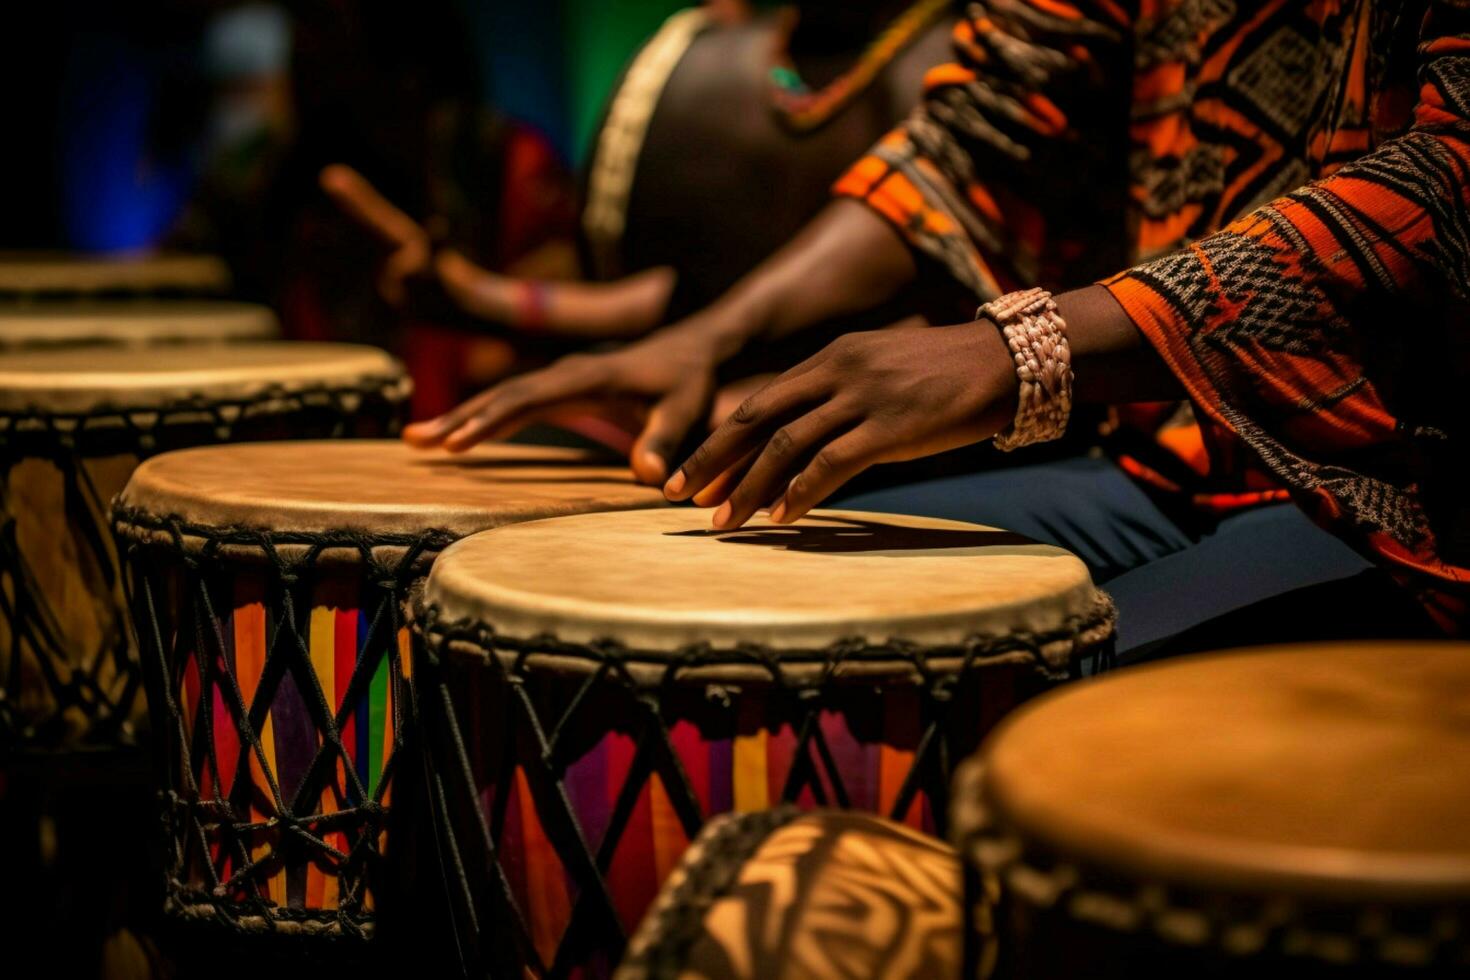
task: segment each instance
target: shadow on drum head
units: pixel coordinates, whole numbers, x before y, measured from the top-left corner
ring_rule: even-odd
[[[598,484],[630,486],[633,482],[626,468],[621,466],[614,472],[596,472],[612,469],[619,464],[597,460],[529,459],[476,459],[460,457],[429,457],[413,461],[410,465],[459,470],[469,479],[480,480],[492,484],[530,483],[545,484]]]
[[[724,531],[709,529],[667,532],[668,536],[714,537],[722,543],[766,546],[801,552],[829,554],[885,553],[1023,546],[1038,547],[1040,543],[1016,533],[999,530],[907,527],[852,519],[828,519],[831,523],[752,528]]]
[[[625,461],[619,457],[598,457],[594,456],[570,458],[556,457],[541,458],[531,457],[486,458],[451,454],[432,454],[425,452],[421,457],[413,459],[412,464],[435,467],[450,467],[467,470],[516,470],[520,469],[577,470],[592,467],[621,469],[624,473],[628,473]],[[631,482],[631,476],[627,476],[623,482]]]

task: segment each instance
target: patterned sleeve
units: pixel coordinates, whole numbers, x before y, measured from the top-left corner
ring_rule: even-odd
[[[1127,261],[1122,249],[1107,257],[1095,244],[1102,239],[1123,242],[1124,194],[1102,201],[1097,188],[1126,188],[1128,87],[1131,17],[1117,0],[986,0],[967,4],[953,31],[956,61],[935,67],[926,75],[924,100],[912,115],[839,179],[834,193],[862,200],[894,224],[919,253],[929,256],[983,300],[1022,284],[1064,285],[1093,278]],[[1116,235],[1106,235],[1108,224],[1116,223]]]
[[[1435,0],[1425,19],[1418,50],[1419,90],[1412,128],[1317,183],[1273,201],[1192,246],[1116,275],[1104,283],[1186,386],[1197,409],[1249,449],[1319,520],[1411,581],[1443,623],[1463,627],[1470,587],[1470,514],[1466,507],[1467,453],[1463,391],[1470,262],[1470,1]]]

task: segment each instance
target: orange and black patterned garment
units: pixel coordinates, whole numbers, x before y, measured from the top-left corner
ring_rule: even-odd
[[[1177,413],[1155,405],[1130,408],[1126,420],[1150,422],[1157,439],[1140,452],[1136,437],[1117,460],[1128,472],[1213,510],[1291,496],[1319,521],[1396,573],[1448,627],[1464,626],[1470,594],[1470,411],[1465,407],[1470,358],[1470,0],[991,0],[969,4],[954,33],[957,62],[931,71],[921,108],[838,181],[837,194],[860,198],[895,224],[917,251],[932,258],[983,299],[1024,284],[1073,287],[1127,265],[1104,283],[1184,384],[1201,425],[1179,427]]]

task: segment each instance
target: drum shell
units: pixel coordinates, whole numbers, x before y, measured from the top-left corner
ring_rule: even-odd
[[[684,856],[635,934],[615,980],[670,980],[677,977],[759,976],[779,980],[831,975],[833,962],[841,962],[843,976],[885,980],[958,976],[961,944],[960,861],[944,843],[870,815],[844,811],[808,811],[784,807],[712,819]]]
[[[308,391],[267,397],[220,409],[202,404],[179,405],[147,413],[63,416],[38,411],[25,416],[0,415],[0,501],[9,557],[0,585],[11,604],[0,612],[0,679],[15,671],[21,683],[8,694],[9,718],[0,717],[0,737],[22,748],[61,748],[87,744],[126,745],[135,742],[143,716],[115,544],[108,530],[108,507],[140,461],[161,451],[219,442],[316,437],[365,437],[395,433],[401,426],[405,404],[402,391],[374,384],[344,400],[340,393]],[[18,663],[10,663],[18,623],[27,615],[13,604],[19,595],[53,606],[62,671],[97,672],[98,681],[82,681],[65,705],[50,684],[39,685],[41,668],[34,641],[21,637]],[[17,582],[22,566],[37,586]]]
[[[526,968],[539,973],[555,961],[606,973],[621,944],[606,933],[569,939],[574,950],[562,950],[563,930],[579,895],[595,892],[590,867],[600,866],[621,934],[631,932],[701,822],[721,812],[757,810],[788,801],[804,808],[843,805],[874,812],[934,833],[943,830],[950,760],[972,752],[991,725],[1016,704],[1056,682],[1025,656],[930,660],[919,650],[908,658],[796,659],[784,665],[749,654],[717,656],[700,666],[674,658],[632,664],[611,655],[599,663],[564,651],[497,648],[493,640],[435,626],[432,611],[423,610],[415,644],[425,732],[439,835],[459,865],[448,874],[465,889],[458,899],[471,909],[457,921],[525,922],[523,934],[504,927],[461,939],[461,947],[501,971]],[[648,768],[658,775],[633,794],[623,792],[629,773],[641,779]],[[813,740],[797,752],[804,732]]]
[[[1041,977],[1088,976],[1327,977],[1464,976],[1470,967],[1470,800],[1458,775],[1470,762],[1465,692],[1470,647],[1462,643],[1388,640],[1253,647],[1139,667],[1041,699],[1015,715],[956,774],[950,818],[956,848],[969,867],[967,900],[974,912],[989,892],[1000,893],[1001,976]]]
[[[1182,941],[1144,923],[1112,924],[1080,918],[1069,900],[1054,903],[1034,900],[1024,890],[1000,884],[972,865],[966,868],[965,881],[968,926],[965,937],[966,977],[1066,980],[1080,976],[1105,980],[1130,980],[1142,976],[1175,976],[1239,980],[1259,978],[1342,980],[1367,980],[1371,978],[1463,976],[1467,963],[1416,963],[1399,965],[1365,957],[1347,940],[1366,920],[1378,918],[1386,935],[1398,930],[1407,936],[1428,936],[1436,931],[1435,917],[1344,905],[1307,907],[1273,904],[1266,899],[1170,890],[1167,899],[1181,919],[1198,916],[1218,922],[1234,920],[1251,924],[1252,941],[1263,945],[1249,953],[1230,953],[1214,943]],[[1159,891],[1136,881],[1090,871],[1086,887],[1124,898],[1119,904],[1158,902]],[[1307,943],[1328,952],[1306,955]],[[998,950],[993,971],[984,966]]]
[[[179,925],[227,924],[233,933],[362,941],[373,937],[383,894],[394,892],[388,860],[396,772],[406,765],[404,743],[412,727],[412,668],[401,610],[405,591],[445,541],[431,531],[414,543],[353,541],[322,536],[310,544],[288,535],[182,528],[163,517],[119,514],[155,737],[156,774],[164,793],[167,866],[166,914]],[[185,937],[196,942],[208,935],[196,928]]]

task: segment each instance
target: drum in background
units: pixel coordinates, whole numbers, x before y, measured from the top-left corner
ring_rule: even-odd
[[[1008,720],[956,777],[952,835],[966,863],[968,900],[984,916],[999,885],[1000,977],[1390,977],[1400,975],[1464,975],[1470,968],[1470,660],[1470,644],[1392,642],[1274,648],[1187,659],[1125,672],[1049,696]],[[967,950],[968,976],[986,976]]]
[[[417,602],[423,643],[419,691],[439,818],[466,956],[499,974],[608,970],[687,843],[713,814],[763,810],[782,801],[875,811],[920,829],[942,829],[951,761],[969,753],[996,717],[1035,689],[1079,672],[1083,658],[1105,654],[1113,632],[1113,610],[1076,556],[1005,532],[954,521],[823,511],[791,527],[757,522],[736,532],[714,533],[700,511],[677,510],[579,516],[502,528],[455,543],[435,564]]]
[[[829,48],[799,51],[796,59],[835,80],[811,93],[816,112],[792,113],[772,75],[793,76],[788,56],[796,10],[764,11],[744,23],[719,25],[709,11],[696,5],[673,14],[630,62],[609,101],[589,160],[581,226],[590,275],[608,280],[666,264],[678,272],[677,296],[670,317],[702,308],[787,241],[829,202],[832,183],[912,110],[927,70],[953,60],[953,4],[938,0],[917,0],[868,36],[835,37],[837,30],[818,34]],[[822,4],[807,4],[803,17],[820,17]]]
[[[787,808],[714,818],[690,846],[632,940],[614,980],[786,980],[836,976],[882,980],[940,980],[959,977],[962,940],[961,868],[955,852],[939,840],[875,816],[843,811],[808,812]]]
[[[74,303],[0,304],[0,352],[84,345],[121,346],[149,346],[161,344],[206,343],[275,340],[281,327],[273,311],[254,304],[201,300],[155,301],[141,300]]]
[[[160,456],[141,464],[114,506],[115,531],[125,545],[167,800],[167,912],[179,920],[226,924],[245,933],[367,938],[375,928],[395,773],[407,765],[401,747],[411,717],[412,665],[400,610],[407,589],[443,547],[462,535],[514,522],[588,511],[662,506],[659,490],[634,484],[625,466],[595,465],[581,452],[525,446],[487,446],[459,456],[415,452],[397,441],[267,443],[200,448]]]
[[[372,436],[398,431],[410,385],[397,362],[380,350],[349,345],[267,343],[153,348],[75,348],[0,354],[0,605],[0,745],[5,749],[107,748],[132,744],[141,710],[140,679],[127,623],[114,543],[108,529],[107,507],[141,459],[168,449],[211,443],[272,438]]]
[[[39,251],[0,251],[0,299],[31,301],[179,296],[190,297],[222,295],[229,290],[231,279],[227,266],[219,257],[197,254],[169,253],[112,255]]]

